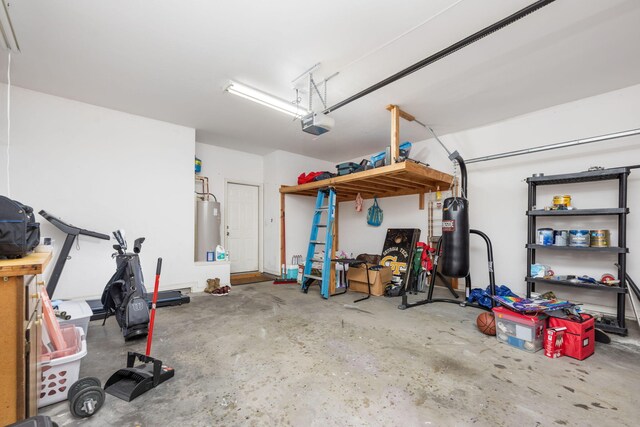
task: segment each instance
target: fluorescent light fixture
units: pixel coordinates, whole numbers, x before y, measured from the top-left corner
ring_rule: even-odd
[[[12,23],[9,12],[9,7],[7,6],[8,0],[2,0],[2,7],[0,7],[0,47],[4,47],[3,48],[13,52],[20,52],[20,48],[16,37]]]
[[[224,89],[228,92],[281,112],[299,118],[308,114],[309,112],[301,106],[255,89],[233,81]]]

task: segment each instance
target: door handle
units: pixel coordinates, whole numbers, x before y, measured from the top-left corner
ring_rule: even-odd
[[[226,235],[229,236],[230,234],[231,233],[227,232]]]

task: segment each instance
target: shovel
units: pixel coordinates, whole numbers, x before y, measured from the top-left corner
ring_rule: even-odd
[[[174,376],[175,372],[173,368],[164,365],[161,361],[150,356],[157,300],[162,262],[162,258],[158,258],[154,290],[151,309],[149,330],[147,340],[146,353],[128,352],[127,361],[127,368],[119,370],[111,376],[105,384],[105,392],[128,402],[161,384]],[[143,363],[134,367],[136,359]]]

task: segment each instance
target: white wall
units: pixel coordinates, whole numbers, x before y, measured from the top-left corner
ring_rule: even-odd
[[[339,247],[347,253],[352,253],[356,256],[361,253],[378,254],[382,252],[385,237],[388,228],[419,228],[421,232],[420,237],[422,241],[426,241],[428,234],[427,228],[428,224],[428,210],[425,203],[425,210],[418,210],[418,195],[410,196],[391,197],[378,200],[378,204],[383,211],[383,223],[378,227],[367,225],[367,209],[373,205],[373,199],[365,199],[362,212],[356,212],[354,201],[340,203],[339,218],[339,230],[340,234]]]
[[[634,137],[468,165],[471,226],[488,234],[493,241],[497,284],[506,284],[519,293],[525,293],[524,277],[527,270],[525,245],[527,225],[525,213],[527,205],[527,187],[523,180],[534,173],[556,174],[583,171],[592,166],[615,167],[640,163],[640,137]],[[640,85],[557,106],[483,127],[440,137],[452,152],[456,148],[465,159],[636,128],[640,127]],[[540,187],[538,195],[539,205],[550,204],[553,194],[571,194],[576,207],[610,207],[618,203],[615,182],[605,182],[567,187]],[[547,263],[559,274],[586,274],[598,277],[605,272],[613,272],[614,257],[589,256],[580,258],[555,252],[544,255],[539,254],[538,261]],[[380,247],[381,231],[367,230],[363,215],[355,215],[341,205],[341,246],[359,252]],[[633,169],[629,178],[629,204],[631,213],[628,217],[628,272],[636,282],[640,280],[640,267],[633,261],[640,250],[640,192],[640,169]],[[415,196],[384,199],[380,202],[385,212],[384,228],[400,223],[424,228],[424,216],[417,208]],[[451,162],[434,139],[415,143],[411,156],[447,173],[453,173]],[[556,295],[581,301],[608,312],[614,307],[614,298],[610,293],[555,287]],[[471,266],[475,286],[485,286],[488,282],[485,248],[479,237],[473,236]],[[561,224],[547,223],[558,228],[616,228],[613,218],[580,218],[571,219]]]
[[[126,230],[130,246],[138,235],[146,237],[141,256],[147,284],[152,286],[157,257],[163,256],[162,288],[180,287],[193,282],[193,164],[195,133],[193,129],[123,113],[19,88],[13,87],[11,115],[11,197],[31,206],[37,211],[43,209],[77,226],[108,234],[119,227]],[[79,240],[80,249],[73,248],[55,294],[59,298],[99,297],[104,286],[115,270],[115,264],[111,257],[113,243],[82,236]],[[0,193],[7,195],[6,169],[6,110],[1,102],[0,119]],[[57,249],[61,247],[65,236],[37,214],[43,236],[53,236]],[[0,96],[5,99],[7,86],[1,85]]]
[[[201,175],[209,177],[211,190],[222,204],[222,211],[225,212],[224,181],[259,184],[263,186],[263,271],[279,274],[280,270],[280,196],[279,189],[281,185],[296,185],[299,173],[320,170],[335,170],[335,163],[278,150],[263,157],[248,153],[204,144],[196,143],[196,154],[203,162]],[[286,235],[287,261],[295,254],[306,255],[311,220],[315,199],[310,197],[296,196],[286,196],[287,215],[286,220]]]
[[[205,176],[209,178],[210,193],[213,193],[221,204],[222,217],[221,230],[221,241],[224,246],[225,242],[224,236],[226,229],[226,182],[230,182],[263,186],[263,157],[259,155],[244,152],[201,143],[196,143],[196,155],[202,162],[202,170],[199,176]],[[201,185],[196,185],[197,191],[202,191]],[[233,257],[232,253],[229,257]]]
[[[300,173],[320,170],[335,171],[334,163],[282,151],[276,151],[264,156],[264,270],[276,274],[280,274],[280,195],[279,191],[280,185],[297,185],[297,178]],[[292,256],[296,254],[306,256],[312,216],[316,198],[302,196],[286,195],[286,263],[290,262]]]

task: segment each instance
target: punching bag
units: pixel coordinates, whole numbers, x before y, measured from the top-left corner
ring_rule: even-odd
[[[468,205],[468,200],[461,197],[451,197],[446,199],[443,204],[442,236],[441,255],[442,274],[449,277],[459,278],[463,278],[467,276],[469,272],[470,258],[470,235]]]

